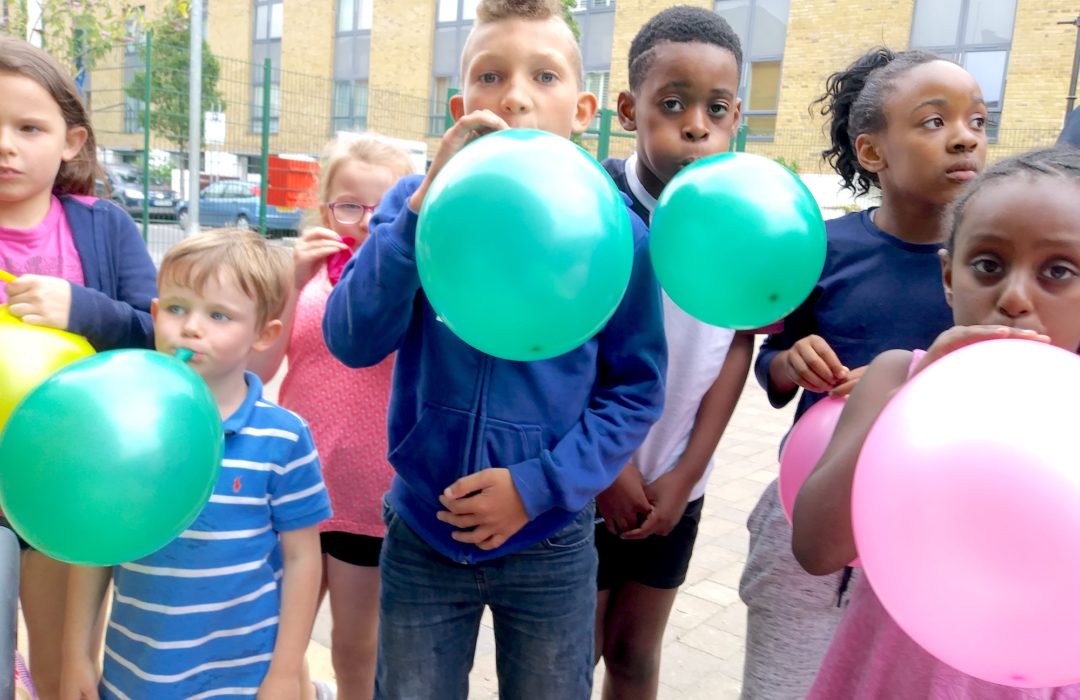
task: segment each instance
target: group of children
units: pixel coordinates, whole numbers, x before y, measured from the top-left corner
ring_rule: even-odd
[[[449,103],[453,120],[425,176],[413,176],[405,154],[367,136],[334,144],[322,171],[318,225],[303,232],[290,261],[251,232],[209,231],[187,238],[168,252],[156,272],[129,217],[92,195],[96,160],[92,128],[71,79],[44,52],[0,37],[0,266],[18,275],[0,296],[23,321],[81,333],[100,351],[124,346],[186,351],[217,399],[227,438],[221,476],[205,509],[185,533],[155,554],[111,569],[69,568],[31,550],[24,553],[22,598],[35,680],[42,698],[325,698],[330,688],[309,679],[303,658],[320,598],[328,590],[333,618],[333,659],[340,698],[465,698],[482,612],[492,612],[501,698],[589,698],[596,662],[605,660],[604,698],[656,698],[663,631],[692,554],[714,450],[734,409],[751,364],[753,335],[712,327],[686,315],[661,292],[648,261],[647,222],[665,185],[686,164],[726,149],[740,122],[741,46],[728,24],[708,10],[676,6],[647,21],[630,46],[629,87],[618,96],[619,123],[638,137],[635,155],[603,164],[626,197],[636,245],[627,295],[598,335],[564,356],[528,363],[500,360],[468,347],[440,322],[420,287],[414,254],[418,213],[434,177],[472,138],[504,128],[539,128],[567,138],[585,129],[597,109],[596,97],[582,90],[581,53],[557,0],[482,0],[462,55],[462,92]],[[876,49],[829,78],[820,110],[830,123],[829,161],[853,193],[880,189],[881,206],[829,221],[826,266],[811,296],[764,342],[754,369],[775,406],[803,391],[799,413],[827,393],[851,395],[833,442],[799,497],[791,530],[770,484],[750,519],[751,546],[740,592],[749,609],[744,697],[1080,697],[1080,689],[1019,690],[977,681],[933,659],[899,629],[849,562],[855,556],[848,499],[857,450],[891,392],[934,359],[967,342],[1016,335],[1080,351],[1080,153],[1054,149],[1008,159],[981,174],[986,155],[986,108],[974,78],[955,63],[925,52]],[[262,397],[262,386],[288,357],[280,408]],[[114,591],[102,648],[103,601],[111,580]]]

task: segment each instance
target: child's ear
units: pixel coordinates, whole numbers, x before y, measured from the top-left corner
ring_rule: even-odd
[[[455,122],[459,120],[464,114],[464,99],[462,94],[458,93],[449,98],[449,110],[452,117]]]
[[[951,267],[952,261],[951,257],[947,250],[943,249],[938,252],[940,262],[942,267],[942,277],[945,296],[947,302],[951,308],[953,304],[952,275],[952,271]]]
[[[252,347],[253,351],[260,352],[268,349],[275,343],[281,334],[284,328],[282,321],[278,319],[274,319],[267,322],[259,333],[258,337]]]
[[[86,142],[88,137],[88,130],[84,127],[79,126],[77,127],[71,127],[67,129],[65,140],[65,147],[62,153],[62,161],[69,161],[76,157]]]
[[[150,312],[151,317],[153,322],[156,322],[159,309],[159,299],[154,297],[151,301]]]
[[[581,91],[578,95],[575,114],[572,128],[572,132],[577,133],[583,132],[588,128],[594,117],[598,109],[598,101],[596,96],[589,92]]]
[[[857,136],[854,146],[856,155],[859,162],[863,169],[871,173],[879,173],[886,168],[886,162],[883,154],[875,134],[864,133]]]
[[[635,97],[632,92],[625,90],[620,92],[617,98],[617,104],[616,111],[621,126],[624,131],[632,132],[636,130],[636,108]]]

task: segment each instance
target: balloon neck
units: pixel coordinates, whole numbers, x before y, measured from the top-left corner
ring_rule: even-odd
[[[190,361],[194,354],[192,350],[185,348],[178,348],[175,352],[175,357],[185,363]]]

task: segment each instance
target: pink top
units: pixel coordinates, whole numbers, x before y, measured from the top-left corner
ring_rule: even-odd
[[[892,700],[966,700],[970,698],[981,700],[1012,700],[1054,698],[1080,698],[1080,686],[1075,685],[1054,689],[1024,689],[995,684],[966,675],[932,656],[907,635],[885,610],[866,578],[862,577],[857,583],[808,697],[824,700],[874,698],[888,698]],[[926,352],[915,350],[908,375]]]
[[[17,229],[0,227],[0,268],[18,277],[25,274],[45,275],[62,278],[74,284],[84,285],[84,277],[81,259],[75,246],[71,229],[59,199],[53,195],[50,207],[44,219],[37,225],[28,229]],[[0,284],[0,304],[7,301],[5,286]]]
[[[381,514],[381,499],[389,487],[394,472],[387,459],[387,411],[391,385],[393,357],[388,357],[376,366],[358,370],[347,368],[331,355],[323,339],[322,320],[331,288],[324,265],[315,276],[300,292],[288,349],[288,370],[279,394],[280,403],[308,421],[322,464],[323,476],[332,504],[333,516],[319,525],[321,531],[339,531],[382,538],[384,530]]]

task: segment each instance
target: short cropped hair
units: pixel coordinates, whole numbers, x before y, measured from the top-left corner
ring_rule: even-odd
[[[741,74],[743,59],[740,39],[727,21],[714,12],[699,7],[675,6],[662,11],[646,22],[639,30],[631,44],[628,61],[629,81],[631,90],[636,91],[644,81],[652,62],[656,46],[663,43],[697,43],[712,44],[730,52],[734,55],[739,76]]]
[[[486,24],[511,19],[518,19],[542,21],[554,18],[566,25],[569,34],[571,53],[567,56],[575,70],[575,76],[580,85],[584,81],[582,56],[579,44],[567,20],[566,8],[560,0],[479,0],[476,10],[476,20],[473,28]],[[462,54],[462,76],[464,77],[467,68],[464,64],[468,43],[466,41],[466,49]]]
[[[159,289],[165,282],[177,283],[201,292],[209,281],[220,279],[220,275],[230,275],[246,295],[254,301],[256,309],[256,327],[260,329],[269,321],[278,318],[282,313],[291,291],[292,283],[292,262],[282,247],[270,245],[255,232],[248,230],[224,228],[204,231],[186,238],[168,250],[161,263],[158,276]]]

